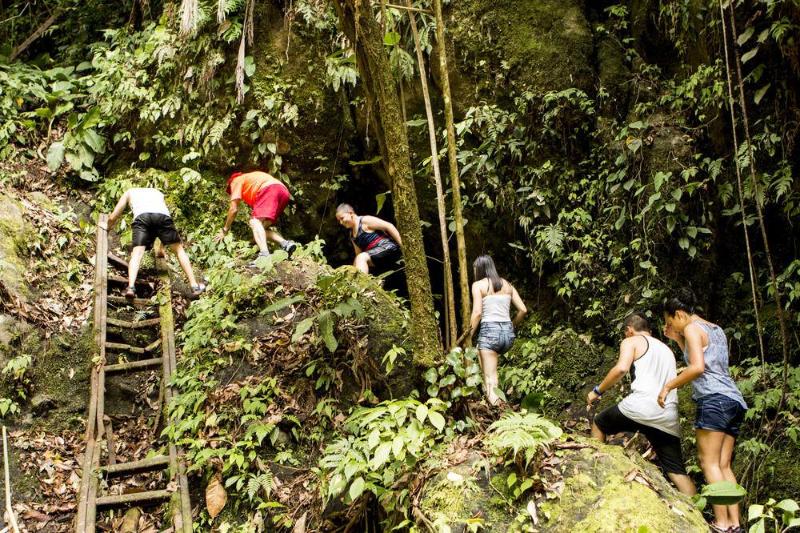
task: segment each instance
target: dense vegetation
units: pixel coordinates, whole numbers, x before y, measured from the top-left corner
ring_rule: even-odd
[[[460,491],[489,499],[499,511],[462,527],[530,526],[527,502],[561,493],[551,465],[585,428],[583,395],[613,362],[620,319],[633,309],[643,309],[659,323],[658,303],[679,285],[694,287],[706,316],[727,330],[735,378],[750,406],[734,464],[753,510],[753,524],[780,530],[797,512],[788,502],[800,493],[800,338],[800,262],[798,244],[800,145],[800,5],[794,0],[741,2],[653,1],[457,0],[444,5],[468,258],[490,252],[533,310],[500,372],[506,399],[527,410],[496,416],[480,406],[480,374],[474,350],[445,352],[418,341],[425,306],[406,308],[421,277],[386,281],[401,297],[339,267],[352,251],[332,215],[339,201],[390,218],[417,216],[398,200],[397,169],[388,167],[387,145],[398,137],[375,117],[387,109],[374,101],[375,71],[365,72],[366,44],[352,46],[379,30],[379,53],[386,57],[413,167],[416,199],[437,311],[445,313],[432,167],[416,55],[407,10],[376,3],[371,20],[345,19],[368,2],[218,0],[49,2],[13,0],[0,6],[0,198],[10,214],[25,193],[51,182],[76,208],[52,204],[34,239],[10,217],[0,219],[3,314],[42,329],[45,318],[19,306],[42,298],[42,287],[24,288],[24,273],[55,269],[65,301],[79,293],[94,213],[108,210],[128,186],[148,183],[165,189],[192,255],[210,281],[211,292],[187,308],[181,336],[182,364],[176,383],[182,394],[171,410],[177,421],[163,435],[185,445],[198,488],[221,482],[231,501],[220,520],[244,531],[267,518],[288,528],[302,519],[310,528],[442,526],[470,515],[430,500],[459,453],[489,461],[503,472]],[[277,253],[258,276],[243,267],[252,254],[247,227],[240,221],[222,244],[212,241],[225,213],[224,178],[240,167],[268,169],[288,184],[294,198],[281,230],[307,245],[291,261]],[[3,341],[4,378],[0,415],[19,421],[40,384],[33,372],[48,334],[35,342],[20,334]],[[442,162],[447,156],[432,2],[414,1],[421,44],[427,62]],[[681,391],[687,457],[695,458],[688,391]],[[205,531],[216,517],[206,509],[196,522]],[[456,230],[452,211],[447,212],[449,236]],[[79,345],[74,327],[63,343]],[[122,226],[121,245],[129,244],[130,230]]]

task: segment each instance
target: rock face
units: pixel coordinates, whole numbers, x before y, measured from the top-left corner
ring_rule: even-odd
[[[487,460],[476,454],[460,465],[443,470],[425,485],[419,506],[427,518],[438,525],[447,525],[454,531],[467,531],[467,525],[481,522],[486,530],[496,532],[529,530],[534,525],[529,503],[533,499],[536,505],[536,531],[614,533],[628,531],[655,531],[705,532],[708,528],[702,516],[687,497],[680,494],[666,481],[657,468],[636,454],[629,457],[621,447],[609,446],[582,439],[575,442],[586,447],[579,449],[565,449],[556,452],[558,475],[552,480],[553,472],[538,472],[547,479],[552,489],[548,496],[532,498],[529,492],[515,502],[507,493],[509,471],[506,467],[487,468]]]
[[[24,210],[23,206],[9,196],[0,193],[0,298],[26,302],[30,293],[24,281],[26,268],[20,253],[23,248],[28,230],[23,218]]]

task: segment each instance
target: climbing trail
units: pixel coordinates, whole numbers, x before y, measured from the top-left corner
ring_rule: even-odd
[[[167,455],[152,453],[164,446],[157,440],[160,413],[175,394],[169,384],[176,365],[174,325],[169,274],[163,255],[156,252],[155,262],[158,278],[154,281],[143,279],[137,280],[137,296],[158,287],[156,298],[137,298],[132,301],[109,293],[109,285],[126,287],[127,277],[108,273],[109,263],[121,271],[128,270],[125,261],[108,252],[108,232],[99,227],[107,224],[107,215],[101,215],[98,226],[95,262],[95,284],[94,325],[97,350],[91,377],[91,391],[85,438],[86,443],[79,494],[75,532],[95,532],[98,510],[122,507],[132,504],[153,504],[169,499],[173,531],[187,533],[192,531],[191,508],[187,479],[180,449],[170,442]],[[151,442],[140,443],[138,451],[147,456],[137,460],[119,460],[116,453],[114,425],[117,430],[133,417],[118,413],[106,413],[106,379],[122,374],[132,381],[136,373],[156,369],[161,366],[159,393]],[[112,479],[127,476],[140,476],[153,471],[167,472],[161,479],[150,480],[149,485],[160,483],[157,487],[134,491],[102,490],[104,486],[112,487]],[[148,332],[156,338],[142,346],[133,344],[142,340]],[[132,319],[122,318],[131,306],[137,310]],[[154,357],[160,346],[162,355]],[[140,318],[155,314],[155,318]]]

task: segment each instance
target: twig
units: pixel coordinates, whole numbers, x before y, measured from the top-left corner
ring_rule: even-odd
[[[7,443],[7,429],[5,425],[2,428],[4,462],[4,474],[6,507],[6,511],[8,516],[8,520],[14,533],[20,533],[19,527],[12,506],[9,466]]]

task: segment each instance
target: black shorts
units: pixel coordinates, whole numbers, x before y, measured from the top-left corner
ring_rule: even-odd
[[[657,454],[660,466],[665,473],[687,474],[683,459],[680,438],[655,428],[641,424],[627,417],[619,410],[619,406],[615,405],[597,414],[593,421],[604,434],[611,435],[624,432],[628,433],[641,432],[648,440]]]
[[[170,216],[158,213],[144,213],[135,218],[132,225],[133,235],[132,243],[134,247],[140,246],[144,246],[148,249],[152,248],[155,239],[158,238],[164,246],[180,243],[181,239]]]
[[[374,267],[381,271],[397,268],[398,262],[402,257],[402,253],[398,245],[389,239],[385,239],[372,248],[366,251]]]

